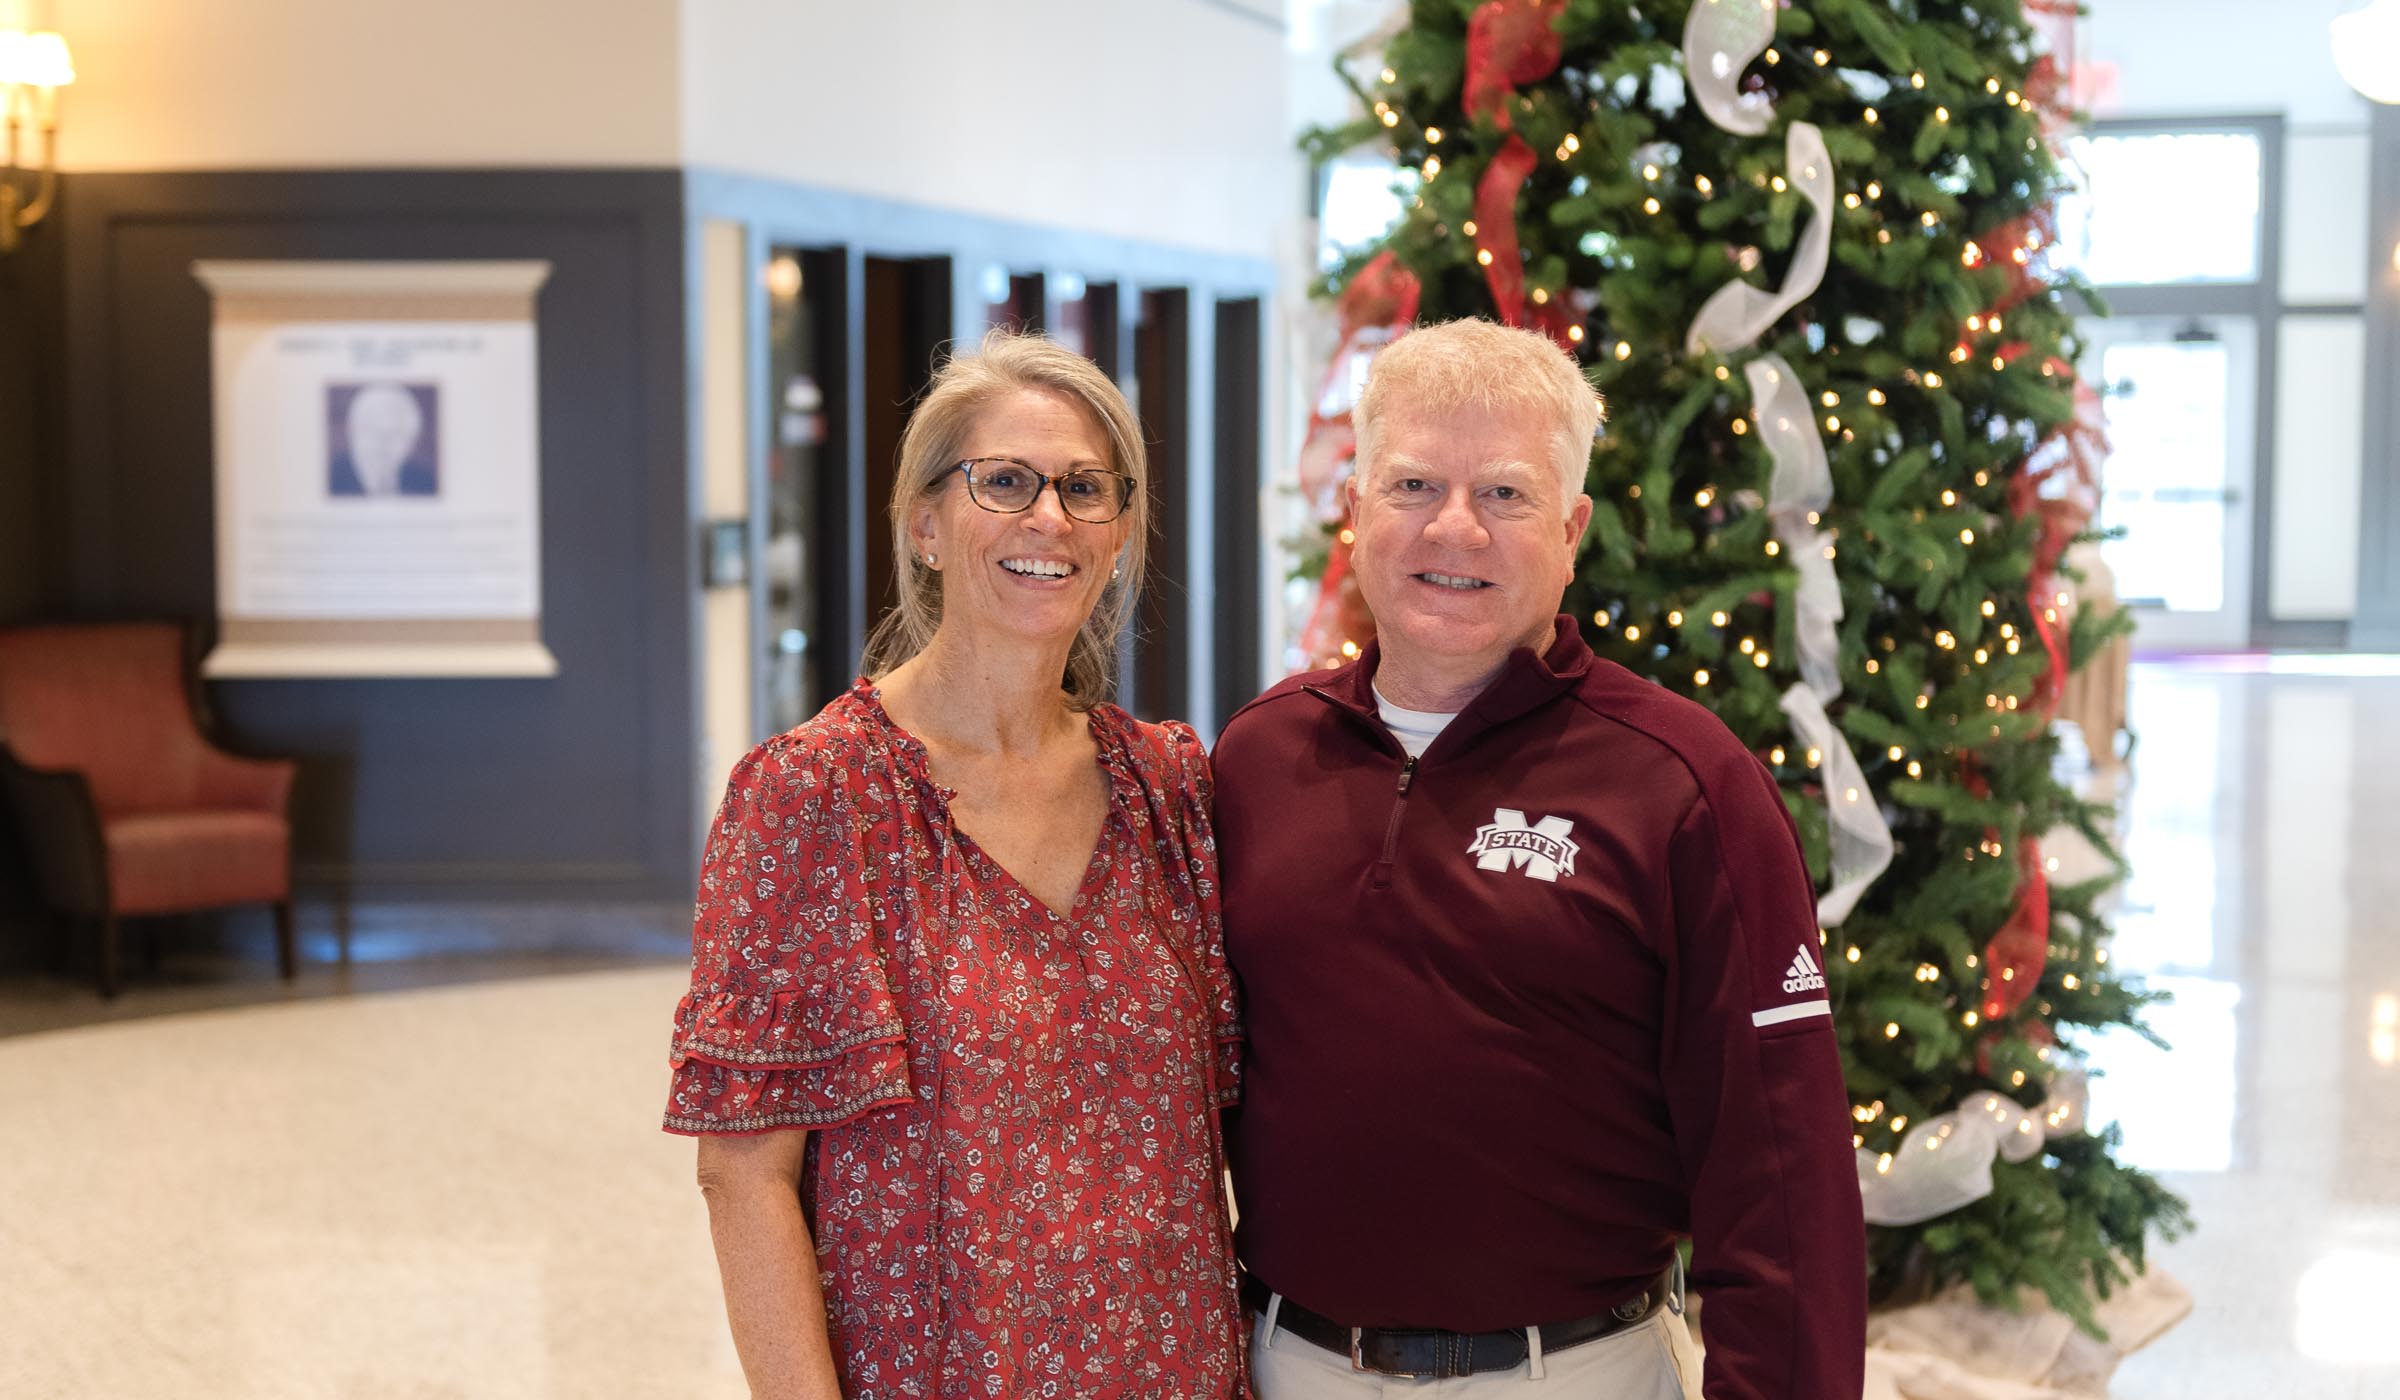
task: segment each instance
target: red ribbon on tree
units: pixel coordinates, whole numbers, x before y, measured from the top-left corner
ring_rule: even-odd
[[[1558,67],[1563,44],[1554,24],[1565,8],[1565,0],[1487,0],[1469,19],[1462,102],[1470,117],[1489,118],[1504,131],[1512,127],[1504,102],[1519,85],[1540,80]]]
[[[2069,660],[2055,603],[2056,571],[2064,552],[2098,507],[2098,465],[2106,450],[2097,394],[2079,380],[2072,364],[2052,356],[2044,365],[2052,376],[2073,387],[2075,413],[2041,440],[2010,475],[2006,502],[2013,517],[2040,519],[2025,596],[2029,622],[2048,660],[2031,699],[2045,717],[2054,711],[2069,673]],[[2051,909],[2047,874],[2038,839],[2023,836],[2017,843],[2018,890],[2010,916],[1985,946],[1982,1017],[1995,1021],[2017,1010],[2034,993],[2047,960]],[[2047,287],[2034,257],[2057,238],[2052,213],[2045,208],[2006,224],[1974,241],[1975,265],[1988,263],[2004,273],[2004,287],[1980,321],[1992,324]],[[2056,69],[2044,58],[2029,79],[2028,93],[2046,113],[2057,99]],[[2031,351],[2029,343],[2006,342],[1994,352],[2003,363],[2015,363]],[[1979,797],[1988,795],[1989,787],[1970,759],[1965,770],[1966,786]]]
[[[1487,0],[1469,19],[1462,102],[1469,117],[1489,120],[1508,136],[1478,179],[1474,204],[1479,252],[1489,254],[1483,270],[1498,314],[1507,325],[1539,328],[1564,348],[1571,348],[1568,316],[1556,299],[1536,308],[1528,306],[1516,216],[1516,201],[1538,163],[1537,155],[1514,131],[1508,100],[1519,85],[1538,81],[1553,72],[1561,61],[1562,40],[1555,26],[1566,0]]]
[[[2016,862],[2019,878],[2016,903],[2008,918],[1988,941],[1983,954],[1984,975],[1981,1018],[1994,1023],[2017,1009],[2031,996],[2046,965],[2049,941],[2050,911],[2047,876],[2038,840],[2028,837],[2017,842]],[[1962,763],[1962,784],[1977,797],[1988,797],[1991,789],[1971,756]],[[1998,833],[1987,828],[1985,841],[1997,842]]]
[[[2051,368],[2074,385],[2075,416],[2047,435],[2009,480],[2008,501],[2012,513],[2020,518],[2037,515],[2041,522],[2028,581],[2026,601],[2030,622],[2050,663],[2034,688],[2033,703],[2046,716],[2054,712],[2068,676],[2069,662],[2056,600],[2057,569],[2066,549],[2088,524],[2098,501],[2098,463],[2106,451],[2097,392],[2075,378],[2072,366],[2053,359]]]
[[[1341,336],[1310,408],[1310,419],[1299,462],[1299,479],[1305,497],[1321,509],[1330,501],[1342,471],[1355,457],[1350,399],[1337,395],[1344,376],[1356,374],[1351,361],[1369,332],[1404,333],[1417,317],[1421,294],[1420,281],[1386,249],[1358,271],[1336,301]],[[1343,644],[1361,645],[1372,632],[1372,620],[1349,574],[1349,548],[1337,533],[1347,516],[1336,514],[1337,530],[1300,643],[1312,665],[1334,664],[1344,659]]]
[[[2047,961],[2050,917],[2048,884],[2038,840],[2028,837],[2020,840],[2016,849],[2019,878],[2018,902],[2006,923],[1994,935],[1985,948],[1986,977],[1983,1016],[1995,1021],[2019,1008],[2034,992]]]

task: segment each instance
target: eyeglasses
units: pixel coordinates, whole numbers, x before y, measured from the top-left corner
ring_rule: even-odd
[[[1053,487],[1067,516],[1088,523],[1105,523],[1118,517],[1130,503],[1136,482],[1129,475],[1102,469],[1082,468],[1054,478],[1022,462],[1006,458],[985,458],[960,461],[931,479],[928,489],[953,472],[964,474],[972,502],[990,512],[1006,514],[1024,513],[1035,505],[1045,487]]]

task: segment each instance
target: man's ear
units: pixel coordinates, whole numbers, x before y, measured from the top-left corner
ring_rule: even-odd
[[[1589,524],[1595,504],[1588,494],[1578,494],[1564,522],[1565,538],[1571,555],[1579,544]]]

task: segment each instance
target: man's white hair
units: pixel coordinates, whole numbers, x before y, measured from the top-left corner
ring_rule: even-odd
[[[382,412],[397,422],[405,422],[412,438],[423,430],[424,414],[416,398],[406,387],[394,382],[380,381],[362,386],[353,396],[348,406],[345,421],[352,424],[359,423],[367,413]]]
[[[1404,334],[1376,355],[1353,413],[1359,475],[1363,480],[1374,466],[1386,414],[1397,412],[1437,416],[1467,408],[1540,417],[1548,422],[1555,443],[1553,463],[1562,487],[1561,513],[1568,512],[1583,491],[1593,439],[1604,418],[1604,404],[1573,358],[1542,334],[1474,317],[1422,327]]]

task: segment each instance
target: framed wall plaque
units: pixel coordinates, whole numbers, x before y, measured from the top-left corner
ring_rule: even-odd
[[[218,643],[202,664],[209,677],[554,676],[558,664],[541,641],[539,465],[535,298],[550,269],[545,261],[309,262],[200,261],[192,271],[211,292]]]

